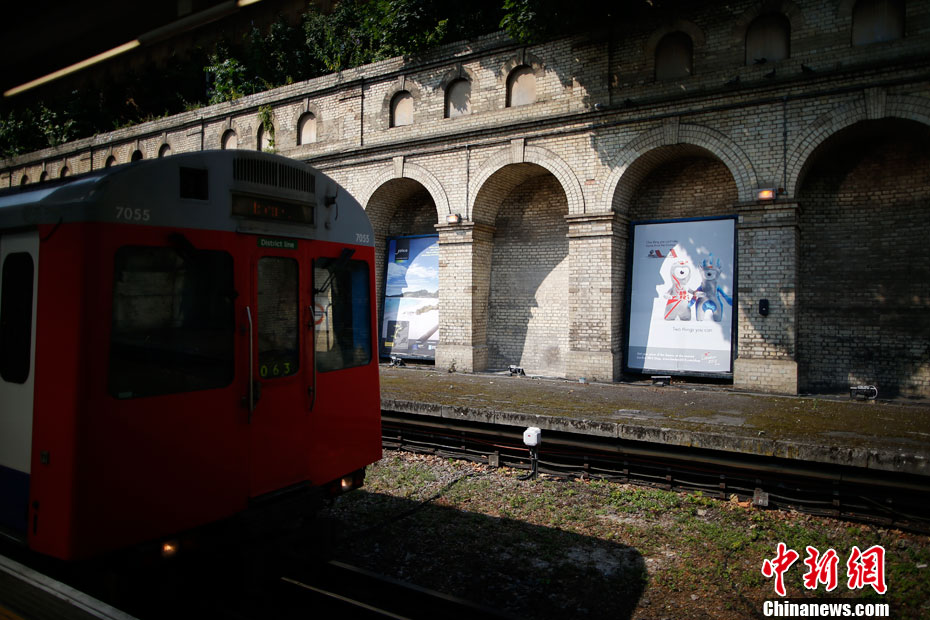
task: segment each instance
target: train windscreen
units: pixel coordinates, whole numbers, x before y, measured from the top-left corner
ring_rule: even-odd
[[[368,264],[362,261],[323,258],[317,260],[314,266],[314,282],[323,286],[315,292],[316,329],[315,334],[316,369],[324,372],[365,365],[371,361],[371,324]]]
[[[159,247],[125,246],[116,251],[115,261],[109,368],[109,393],[116,398],[131,398],[216,388],[228,385],[233,380],[235,343],[233,257],[224,251],[200,250],[189,247]]]

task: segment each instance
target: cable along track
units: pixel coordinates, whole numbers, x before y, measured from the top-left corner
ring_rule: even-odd
[[[545,430],[539,450],[538,472],[561,477],[596,478],[686,492],[701,492],[704,496],[752,502],[756,507],[790,510],[930,534],[930,479],[915,475],[819,463],[802,462],[763,456],[607,438],[584,434]],[[531,469],[530,451],[522,442],[522,428],[461,420],[442,419],[382,410],[382,443],[384,448],[433,454],[491,465]]]

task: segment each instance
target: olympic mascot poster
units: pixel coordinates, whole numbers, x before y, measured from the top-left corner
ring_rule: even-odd
[[[632,225],[632,267],[629,304],[626,365],[629,370],[655,373],[732,375],[734,297],[735,293],[735,217],[638,223]]]
[[[392,355],[405,358],[434,359],[439,337],[439,310],[438,306],[439,270],[439,260],[438,235],[425,235],[388,238],[386,261],[387,265],[384,292],[383,321],[381,327],[381,356],[386,357]]]

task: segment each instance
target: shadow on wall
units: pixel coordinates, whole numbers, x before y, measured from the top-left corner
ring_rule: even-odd
[[[437,217],[435,202],[426,188],[415,180],[403,178],[389,180],[376,190],[365,207],[374,231],[375,253],[375,271],[377,302],[379,309],[379,326],[383,302],[386,246],[386,237],[393,236],[427,234],[434,234]]]
[[[567,200],[557,179],[539,166],[524,164],[524,174],[532,175],[503,196],[496,218],[490,276],[487,339],[489,368],[498,369],[514,364],[524,367],[527,372],[549,376],[565,376],[569,342],[568,273]]]
[[[850,385],[875,384],[881,396],[930,397],[930,198],[930,127],[911,121],[888,119],[858,123],[827,140],[812,156],[798,193],[801,209],[799,280],[798,356],[802,390],[814,392],[845,392]]]

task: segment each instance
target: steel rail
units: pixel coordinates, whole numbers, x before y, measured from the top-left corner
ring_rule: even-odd
[[[915,475],[830,464],[801,463],[764,455],[729,453],[682,446],[669,446],[558,431],[544,431],[545,438],[540,452],[539,471],[560,476],[603,478],[679,490],[700,491],[723,498],[736,494],[739,498],[750,498],[755,505],[793,509],[851,520],[881,523],[923,533],[930,533],[930,479]],[[530,463],[528,449],[522,445],[522,428],[463,420],[439,419],[421,415],[382,411],[382,439],[384,447],[433,453],[485,463],[524,468]]]

